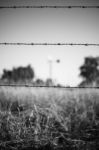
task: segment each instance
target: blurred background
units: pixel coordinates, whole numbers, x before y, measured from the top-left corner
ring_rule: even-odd
[[[99,53],[98,46],[46,46],[42,45],[28,46],[24,45],[20,46],[13,45],[0,45],[0,74],[1,82],[6,82],[13,83],[11,82],[20,83],[30,83],[38,85],[42,85],[75,86],[99,86]],[[37,9],[33,8],[29,9],[23,8],[25,9],[0,9],[0,42],[27,42],[46,43],[44,42],[57,43],[61,42],[64,43],[99,43],[99,9],[92,8],[84,9],[77,8],[69,9],[55,9],[51,8]],[[92,6],[99,6],[99,1],[95,0],[66,0],[68,1],[62,0],[32,0],[23,0],[19,1],[11,0],[0,0],[0,6],[21,6],[25,5],[33,6],[48,5],[65,6],[81,5]]]

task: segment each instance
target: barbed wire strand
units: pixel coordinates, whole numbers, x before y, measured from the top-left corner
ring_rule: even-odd
[[[56,88],[69,89],[85,89],[83,88],[88,89],[86,88],[91,89],[95,89],[93,88],[99,89],[99,86],[94,87],[90,86],[91,87],[85,87],[81,86],[83,87],[76,86],[72,86],[68,87],[64,86],[42,86],[36,85],[38,86],[34,85],[29,84],[31,85],[27,84],[0,84],[0,87],[4,86],[7,87],[28,87],[33,88],[31,87],[36,88]]]
[[[12,45],[23,46],[21,45],[26,46],[24,45],[29,46],[29,45],[32,46],[39,45],[37,46],[41,45],[44,46],[42,45],[47,46],[51,45],[54,46],[99,46],[99,43],[37,43],[31,42],[32,43],[21,42],[23,43],[19,42],[15,43],[10,42],[12,43],[6,42],[1,42],[0,45],[6,45],[4,46],[9,45],[10,45],[14,46]]]
[[[99,6],[54,6],[44,5],[46,6],[40,5],[42,6],[0,6],[0,9],[14,9],[27,8],[27,9],[34,8],[41,8],[39,9],[46,8],[63,8],[67,9],[78,8],[86,9],[87,8],[94,8],[98,9],[99,7]]]

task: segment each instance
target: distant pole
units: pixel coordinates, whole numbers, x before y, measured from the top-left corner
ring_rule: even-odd
[[[48,58],[49,68],[49,78],[52,79],[52,72],[53,62],[51,57]]]
[[[52,81],[53,79],[53,60],[51,56],[48,57],[49,69],[49,77]],[[55,61],[56,63],[60,63],[60,59],[56,59]]]

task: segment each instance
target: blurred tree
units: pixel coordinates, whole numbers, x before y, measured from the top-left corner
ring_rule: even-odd
[[[62,87],[62,86],[59,82],[56,86],[58,87]]]
[[[40,86],[44,86],[45,84],[43,80],[41,79],[36,79],[35,84],[35,85]]]
[[[92,85],[98,81],[99,79],[99,67],[98,69],[99,65],[99,58],[97,57],[93,58],[95,57],[86,57],[84,63],[80,68],[80,75],[83,79],[82,83],[79,85],[82,86],[88,84],[92,84]]]
[[[53,79],[48,78],[45,83],[47,87],[48,86],[53,86],[54,84],[52,80]]]
[[[12,72],[8,70],[4,69],[3,71],[3,75],[1,75],[1,79],[6,79],[10,82],[12,78]]]
[[[16,82],[21,81],[25,81],[23,82],[27,81],[31,81],[34,77],[34,71],[31,66],[31,65],[26,66],[28,67],[23,67],[13,68],[12,71],[11,71],[4,69],[3,71],[3,75],[2,73],[1,79],[3,80],[7,79],[5,80]]]

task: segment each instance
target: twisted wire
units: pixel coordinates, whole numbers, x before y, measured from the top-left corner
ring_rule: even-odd
[[[90,8],[88,9],[93,8],[94,8],[98,9],[99,7],[99,6],[80,6],[82,5],[78,6],[54,6],[48,5],[34,6],[35,5],[31,6],[23,6],[25,5],[21,6],[17,6],[13,5],[15,6],[0,6],[0,9],[14,9],[27,8],[25,9],[38,8],[40,9],[45,8],[56,8],[65,9],[63,8],[67,9],[71,9],[76,8],[77,9],[78,8],[85,9]]]
[[[46,46],[51,46],[49,45],[56,46],[99,46],[99,43],[38,43],[32,42],[30,43],[26,42],[28,43],[24,42],[15,42],[17,43],[13,42],[15,43],[9,42],[0,42],[0,45],[6,45],[4,46],[8,45],[12,46],[10,45],[14,46],[12,45],[21,46],[23,45],[24,46],[28,45],[26,46],[36,46],[34,45],[41,46],[39,45]]]

